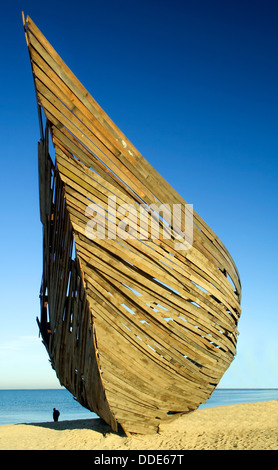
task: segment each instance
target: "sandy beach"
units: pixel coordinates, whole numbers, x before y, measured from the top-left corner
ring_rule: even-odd
[[[145,450],[278,450],[278,401],[266,401],[268,402],[251,403],[200,409],[182,417],[166,425],[162,425],[158,434],[149,436],[135,435],[129,437],[111,432],[110,428],[101,419],[65,421],[45,423],[6,425],[0,426],[0,450],[7,450]]]

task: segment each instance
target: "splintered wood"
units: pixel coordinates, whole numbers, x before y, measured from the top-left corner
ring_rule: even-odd
[[[58,377],[82,405],[95,412],[117,431],[119,423],[125,432],[146,433],[157,432],[160,423],[192,411],[208,399],[233,359],[236,351],[241,289],[239,275],[230,254],[216,235],[194,210],[189,211],[186,201],[155,171],[105,113],[69,69],[29,17],[23,19],[39,108],[45,115],[45,128],[39,144],[39,176],[41,221],[43,225],[43,247],[44,259],[41,292],[41,316],[38,321],[43,341]],[[49,133],[55,149],[55,162],[51,159],[48,149]],[[192,237],[182,238],[188,227],[192,230]]]

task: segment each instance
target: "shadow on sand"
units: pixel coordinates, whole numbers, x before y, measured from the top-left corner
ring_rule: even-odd
[[[114,433],[112,434],[122,435],[122,431],[120,428],[118,433],[113,432],[110,426],[104,421],[100,418],[93,419],[68,420],[56,422],[47,422],[25,423],[21,423],[26,425],[40,427],[61,431],[68,430],[85,429],[94,431],[104,435],[108,433]]]

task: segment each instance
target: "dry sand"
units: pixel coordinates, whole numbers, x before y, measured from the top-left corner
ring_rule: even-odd
[[[278,450],[278,401],[268,401],[264,402],[241,404],[196,410],[192,413],[179,418],[171,423],[161,426],[159,433],[151,436],[133,435],[129,437],[111,432],[110,428],[101,419],[91,420],[62,421],[57,423],[46,423],[7,425],[0,426],[0,450],[7,450],[144,450],[263,450]]]

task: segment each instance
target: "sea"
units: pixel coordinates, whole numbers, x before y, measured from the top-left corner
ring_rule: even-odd
[[[60,411],[60,417],[58,421],[88,419],[98,419],[97,415],[81,406],[73,397],[67,389],[20,390],[0,390],[0,425],[13,424],[49,422],[53,420],[52,415],[54,407]],[[206,408],[253,402],[259,402],[273,400],[278,400],[278,389],[216,389],[205,404],[200,405],[200,409]]]

